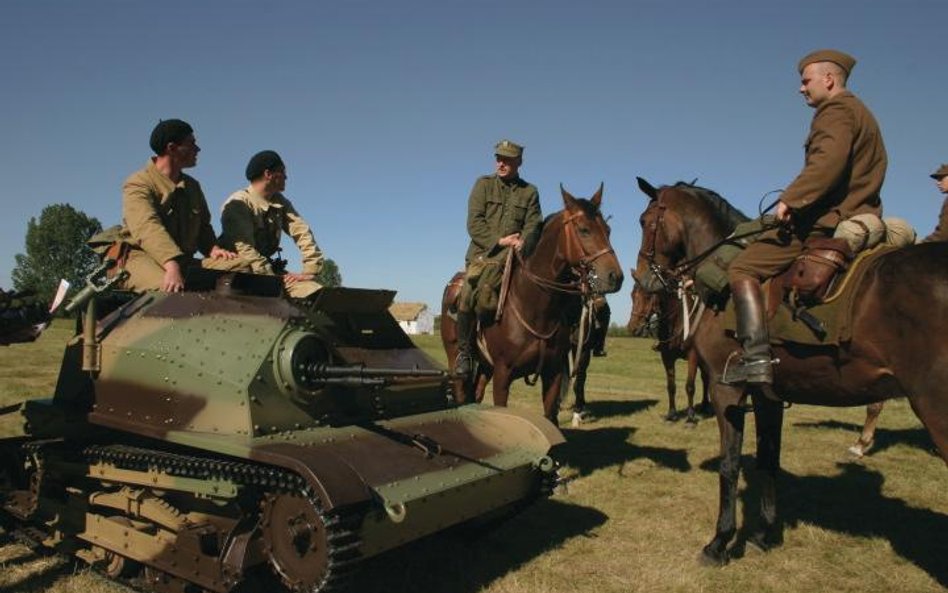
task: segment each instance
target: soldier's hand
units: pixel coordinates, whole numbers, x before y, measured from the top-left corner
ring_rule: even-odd
[[[505,247],[510,246],[519,249],[522,247],[523,241],[521,238],[519,233],[516,233],[505,236],[498,240],[498,245]]]
[[[315,276],[312,274],[292,273],[288,273],[283,276],[284,286],[290,286],[298,282],[305,281],[313,281]]]
[[[785,203],[781,201],[778,201],[776,209],[775,216],[776,220],[781,223],[787,223],[791,221],[791,216],[792,212],[789,206]]]
[[[184,282],[179,263],[173,259],[166,262],[163,266],[165,271],[162,282],[161,290],[167,292],[181,292],[184,287]]]
[[[226,250],[216,245],[214,245],[211,250],[210,257],[214,259],[225,259],[229,260],[238,258],[238,254],[234,252]]]

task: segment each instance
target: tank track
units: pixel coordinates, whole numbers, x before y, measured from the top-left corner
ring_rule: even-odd
[[[281,468],[239,461],[169,452],[125,445],[89,445],[77,452],[66,447],[67,443],[46,441],[25,444],[22,449],[36,472],[29,486],[30,498],[27,507],[34,511],[41,503],[40,497],[46,477],[42,470],[45,456],[56,455],[90,464],[107,463],[121,470],[160,472],[170,476],[203,480],[228,480],[254,492],[258,508],[257,521],[262,517],[268,498],[285,495],[301,497],[310,504],[325,528],[326,568],[318,582],[291,581],[277,574],[292,593],[322,593],[336,590],[347,581],[361,557],[359,550],[361,543],[359,532],[365,508],[352,508],[325,512],[319,498],[302,476]],[[148,591],[194,591],[194,583],[153,568],[150,583],[139,577],[114,579],[137,589]],[[15,533],[23,539],[41,544],[45,533],[37,527],[22,523]],[[228,581],[232,591],[249,575],[231,575]],[[154,586],[161,579],[160,586]]]

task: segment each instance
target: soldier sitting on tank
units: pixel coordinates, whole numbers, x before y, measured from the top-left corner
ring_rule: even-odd
[[[120,263],[129,274],[124,286],[133,291],[158,290],[175,293],[184,289],[184,271],[191,266],[228,271],[249,271],[249,266],[234,253],[220,247],[210,222],[210,213],[200,185],[195,179],[183,173],[183,169],[195,166],[200,149],[197,145],[192,127],[182,120],[170,119],[160,121],[151,134],[150,145],[155,154],[143,169],[131,175],[123,184],[123,226],[121,234],[127,248]],[[193,258],[197,250],[209,257],[199,260]]]
[[[519,177],[519,169],[522,164],[523,147],[508,140],[503,140],[495,146],[496,174],[480,177],[475,183],[468,200],[467,230],[470,236],[470,243],[465,257],[466,269],[458,305],[457,324],[458,353],[454,372],[463,377],[473,372],[472,346],[475,321],[474,302],[479,282],[488,266],[501,266],[510,247],[527,254],[532,250],[540,234],[542,218],[537,188]]]
[[[322,287],[315,279],[322,267],[324,258],[309,226],[298,213],[291,202],[281,193],[285,188],[287,177],[285,164],[277,153],[267,149],[254,155],[248,163],[245,173],[250,185],[232,194],[225,202],[222,209],[222,245],[237,252],[244,261],[248,262],[253,273],[272,275],[281,274],[286,293],[293,298],[307,298]],[[273,259],[279,248],[283,232],[292,237],[300,251],[302,259],[302,272],[290,273],[282,269],[283,262]]]

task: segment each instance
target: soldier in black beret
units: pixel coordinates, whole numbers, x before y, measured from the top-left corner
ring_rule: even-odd
[[[157,290],[176,292],[184,289],[184,273],[187,267],[194,265],[210,269],[233,271],[247,270],[247,265],[239,260],[236,253],[221,248],[210,223],[210,214],[200,183],[182,170],[195,166],[200,148],[197,144],[192,127],[180,119],[161,120],[153,129],[149,143],[155,156],[151,157],[144,168],[128,177],[124,183],[122,203],[123,223],[122,235],[128,250],[122,249],[121,265],[130,273],[124,287],[134,291]],[[205,255],[204,260],[193,257],[198,251]]]
[[[316,242],[310,227],[283,193],[287,181],[286,166],[278,153],[272,150],[264,150],[253,155],[247,164],[245,175],[250,185],[233,193],[224,203],[221,216],[222,230],[221,244],[237,253],[244,261],[248,262],[253,273],[282,276],[286,293],[293,298],[305,298],[311,296],[321,287],[315,280],[323,265],[323,255]],[[283,233],[293,238],[301,253],[302,271],[298,273],[287,272],[275,263],[274,257],[278,252]]]

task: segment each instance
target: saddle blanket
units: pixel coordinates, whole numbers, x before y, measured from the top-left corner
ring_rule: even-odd
[[[789,307],[782,303],[776,308],[768,322],[772,344],[793,343],[809,345],[825,345],[838,346],[849,341],[852,335],[853,310],[857,289],[862,283],[867,273],[874,268],[874,263],[878,257],[896,248],[886,245],[880,246],[860,253],[853,262],[848,271],[831,294],[823,303],[801,310],[819,325],[821,329],[814,329]],[[733,301],[729,299],[725,309],[724,325],[726,330],[732,333],[736,332],[736,316]],[[764,295],[772,296],[768,282],[764,286]],[[768,312],[774,308],[768,305]]]

